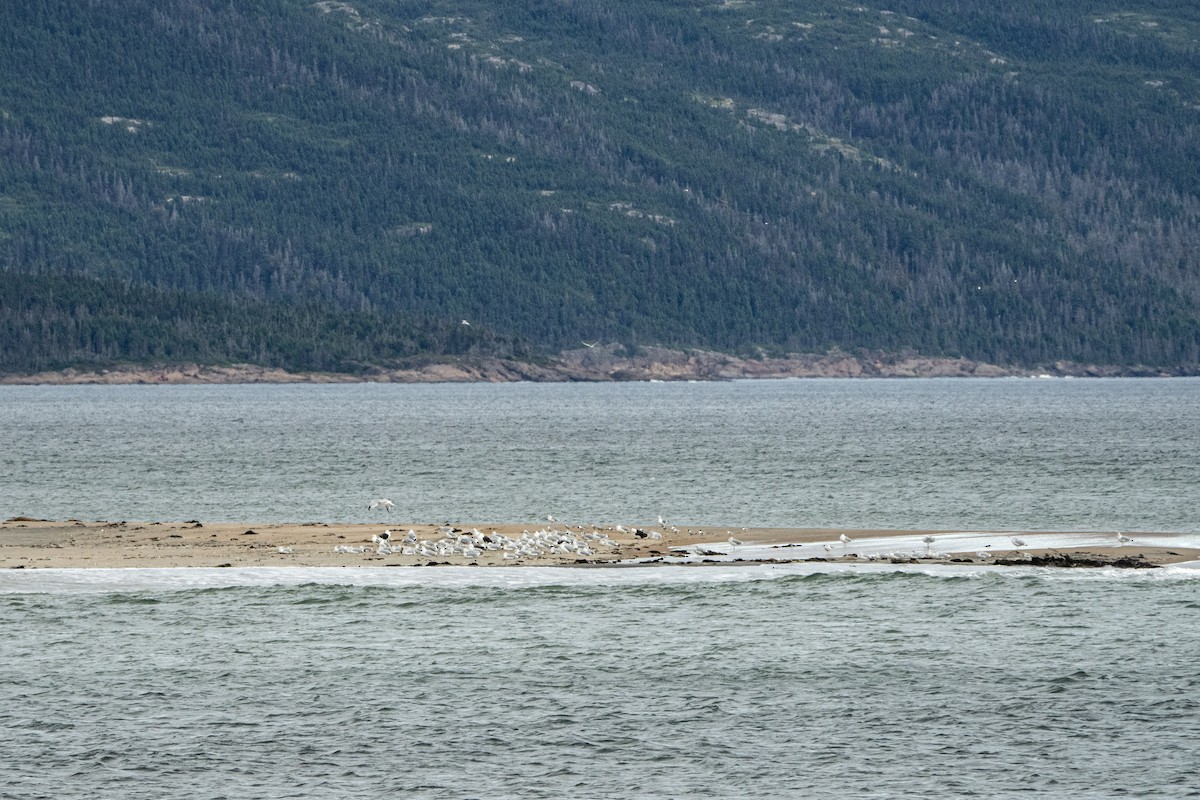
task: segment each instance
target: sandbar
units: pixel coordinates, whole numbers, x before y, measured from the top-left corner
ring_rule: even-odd
[[[1129,533],[1131,541],[1120,545],[1112,533],[985,532],[800,528],[735,528],[723,526],[663,526],[632,523],[583,525],[548,522],[530,524],[416,523],[265,523],[186,521],[119,521],[49,520],[15,517],[0,522],[0,569],[81,568],[278,567],[431,567],[445,565],[504,567],[525,565],[586,567],[636,563],[654,565],[744,562],[748,564],[798,560],[848,561],[890,559],[995,563],[1039,563],[1051,566],[1155,566],[1200,561],[1200,544],[1193,535]],[[505,551],[484,549],[472,556],[404,554],[397,541],[411,529],[421,542],[481,534],[491,540],[520,537],[523,532],[559,531],[582,540],[588,535],[613,542],[586,555],[568,552],[505,558]],[[962,541],[988,541],[979,552],[963,552]],[[387,529],[395,546],[380,548],[378,538]],[[879,543],[894,542],[904,550],[899,556]],[[1010,545],[1012,536],[1030,540],[1026,548]],[[924,535],[934,538],[933,544],[914,546]],[[958,542],[957,549],[946,553],[942,543]],[[848,545],[839,541],[843,534],[852,539]],[[1038,541],[1054,543],[1052,547],[1038,547]]]

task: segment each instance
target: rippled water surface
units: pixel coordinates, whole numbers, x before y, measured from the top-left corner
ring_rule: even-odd
[[[776,526],[1193,531],[1200,496],[1200,380],[1114,380],[742,381],[733,383],[273,386],[0,387],[0,513],[60,518],[291,521],[368,520],[367,500],[386,496],[398,502],[393,518],[407,521],[530,522],[551,515],[581,522],[652,522],[660,513],[678,523]]]
[[[0,578],[0,798],[595,798],[1200,797],[1200,570],[1092,571],[939,567],[898,572],[865,563],[808,575],[808,566],[627,567],[603,570],[442,568],[327,571],[6,571]],[[652,520],[747,525],[1195,532],[1200,496],[1200,381],[796,381],[722,384],[208,387],[0,387],[0,513],[60,518],[350,521],[368,519],[366,500],[386,495],[398,502],[393,519],[420,521]]]
[[[0,728],[6,732],[0,795],[25,798],[537,797],[1018,797],[1197,797],[1199,721],[1200,579],[1093,578],[1030,572],[957,578],[919,574],[821,575],[750,581],[592,585],[405,587],[315,585],[152,592],[0,595]]]

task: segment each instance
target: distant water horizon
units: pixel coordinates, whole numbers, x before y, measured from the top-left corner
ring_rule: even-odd
[[[954,378],[915,381],[812,379],[710,383],[79,386],[0,387],[0,413],[6,446],[0,450],[0,514],[53,518],[246,521],[538,522],[550,515],[567,522],[654,522],[660,514],[675,523],[737,526],[932,529],[1193,531],[1200,493],[1200,378],[1066,380]],[[376,496],[397,502],[391,515],[366,510]]]

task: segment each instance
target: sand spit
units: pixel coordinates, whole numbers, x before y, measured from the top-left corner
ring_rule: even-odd
[[[549,522],[531,525],[270,523],[59,521],[14,517],[0,523],[0,568],[245,567],[330,567],[383,566],[426,567],[444,565],[507,566],[525,565],[600,566],[634,562],[645,564],[766,563],[789,560],[940,562],[1058,566],[1113,566],[1146,567],[1200,560],[1200,548],[1164,543],[1160,534],[1132,534],[1132,544],[1107,546],[1112,534],[991,534],[938,531],[884,531],[652,526],[628,524],[570,525]],[[403,539],[411,529],[415,542],[473,542],[459,546],[468,553],[430,555],[404,551]],[[487,545],[537,538],[577,543],[572,550],[564,543],[556,553],[545,548],[536,555]],[[965,536],[990,537],[980,552],[941,552],[938,542],[962,541]],[[1010,535],[1026,536],[1032,545],[1016,549],[1008,543]],[[1041,550],[1035,546],[1039,536],[1060,546]],[[923,535],[934,539],[933,545],[920,545]],[[388,543],[379,542],[384,530],[390,531]],[[851,543],[839,542],[845,534]]]

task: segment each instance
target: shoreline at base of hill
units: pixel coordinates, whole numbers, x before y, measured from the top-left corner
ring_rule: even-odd
[[[429,358],[394,367],[369,367],[355,373],[301,372],[249,364],[221,365],[180,364],[160,365],[117,365],[107,368],[80,367],[26,374],[0,375],[0,385],[148,384],[337,383],[377,382],[381,383],[546,382],[713,381],[747,379],[800,378],[1039,377],[1176,377],[1200,375],[1200,365],[1172,368],[1086,364],[1065,361],[1034,367],[1002,366],[968,359],[929,357],[910,353],[828,354],[791,354],[780,357],[742,357],[710,351],[639,347],[632,352],[619,345],[601,345],[562,352],[557,356],[531,362],[494,358]]]

